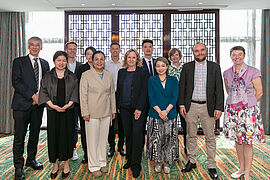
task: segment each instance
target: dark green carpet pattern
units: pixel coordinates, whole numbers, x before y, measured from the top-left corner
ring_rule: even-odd
[[[175,162],[171,165],[171,173],[167,176],[163,171],[158,174],[154,172],[153,165],[145,158],[145,154],[143,153],[141,174],[137,179],[149,180],[164,179],[164,180],[171,179],[175,179],[180,180],[184,179],[193,180],[210,179],[207,169],[206,160],[206,150],[204,142],[205,141],[204,136],[198,136],[198,150],[197,157],[198,161],[197,166],[198,168],[188,173],[183,174],[181,171],[186,162],[186,158],[183,154],[182,137],[180,134],[179,138],[180,146],[180,156],[179,161]],[[72,179],[77,180],[81,179],[116,180],[129,180],[133,179],[131,170],[124,170],[122,167],[125,162],[125,158],[116,153],[113,157],[108,159],[109,172],[98,178],[93,178],[92,174],[88,171],[87,166],[80,163],[83,155],[81,144],[77,143],[77,151],[79,155],[79,159],[75,161],[70,160],[71,176],[67,179]],[[230,174],[238,170],[239,166],[237,159],[234,143],[227,140],[221,135],[217,137],[217,154],[216,158],[217,164],[217,171],[219,175],[219,179],[223,179],[225,180],[230,179]],[[261,179],[266,180],[270,180],[270,138],[268,135],[267,138],[266,144],[254,144],[254,158],[251,175],[253,180]],[[14,171],[12,150],[13,136],[8,136],[0,135],[0,180],[14,179]],[[52,166],[49,162],[47,152],[47,135],[46,130],[41,130],[38,149],[37,160],[44,164],[44,169],[39,171],[34,170],[28,167],[24,167],[24,169],[27,179],[49,179]],[[57,179],[61,179],[61,173],[59,173]],[[64,167],[61,165],[60,170]]]

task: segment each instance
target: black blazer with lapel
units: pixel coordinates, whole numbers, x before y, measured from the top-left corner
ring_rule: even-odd
[[[76,61],[76,64],[74,73],[77,77],[79,67],[83,64],[81,63]]]
[[[150,73],[148,66],[146,62],[145,58],[142,59],[143,63],[142,62],[143,67],[142,65],[143,68],[146,72],[149,78],[151,76]],[[154,75],[153,76],[157,75],[156,69],[154,67],[154,61],[155,61],[152,57],[152,62],[154,73],[153,71]]]
[[[210,61],[206,61],[207,63],[207,83],[206,87],[207,105],[209,116],[212,117],[214,116],[214,110],[219,110],[224,111],[224,97],[223,84],[220,67],[219,65],[215,63]],[[184,105],[186,109],[186,112],[188,112],[190,108],[194,86],[194,77],[195,65],[195,61],[194,61],[184,64],[180,77],[179,84],[179,105]]]
[[[30,59],[28,55],[26,56],[25,56],[14,59],[13,63],[12,72],[12,84],[15,90],[11,106],[13,110],[28,110],[31,106],[33,101],[32,98],[33,94],[37,93],[36,81],[35,79],[34,70]],[[44,76],[47,71],[49,71],[49,65],[47,61],[43,59],[39,58],[40,60],[42,71],[42,77]]]
[[[142,67],[136,67],[135,73],[133,79],[131,87],[131,101],[132,103],[131,108],[137,109],[142,111],[143,110],[145,109],[147,105],[148,91],[148,80],[147,75],[145,71]],[[124,69],[120,69],[118,73],[117,85],[117,89],[116,96],[117,100],[116,101],[118,110],[120,107],[120,101],[122,97],[123,91],[125,91],[123,88],[123,83],[125,79],[127,71],[127,70],[125,67]]]

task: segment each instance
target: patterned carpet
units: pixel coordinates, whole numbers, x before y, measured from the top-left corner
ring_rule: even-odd
[[[197,155],[198,159],[197,168],[188,173],[183,174],[181,171],[186,162],[185,156],[183,155],[182,136],[179,136],[180,142],[180,157],[179,161],[172,164],[171,166],[171,172],[168,176],[163,172],[158,174],[154,172],[154,169],[151,163],[146,159],[143,153],[142,166],[142,173],[137,179],[149,180],[164,179],[164,180],[171,179],[176,179],[180,180],[185,179],[192,179],[196,180],[203,179],[210,179],[207,169],[206,163],[206,149],[204,145],[204,136],[198,136],[198,145],[199,147]],[[131,170],[124,170],[122,167],[125,162],[125,158],[121,157],[117,152],[108,162],[109,172],[99,178],[93,178],[92,174],[88,172],[87,166],[80,163],[83,154],[80,142],[76,145],[78,146],[77,150],[79,155],[79,160],[75,161],[70,161],[71,175],[68,179],[97,179],[101,180],[105,179],[112,180],[129,180],[133,179]],[[230,174],[236,171],[239,167],[233,141],[231,143],[221,135],[217,137],[217,170],[219,175],[219,179],[230,179]],[[251,175],[253,179],[270,179],[270,136],[267,136],[267,144],[254,144],[254,158]],[[14,171],[12,153],[13,136],[0,135],[0,180],[14,179]],[[49,179],[52,166],[48,161],[46,131],[42,130],[40,134],[40,138],[38,150],[37,160],[44,164],[44,169],[40,171],[34,171],[33,169],[26,167],[24,169],[27,179]],[[61,179],[60,172],[57,179]],[[63,169],[62,165],[59,169]]]

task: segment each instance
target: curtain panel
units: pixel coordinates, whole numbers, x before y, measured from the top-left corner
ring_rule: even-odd
[[[263,121],[264,126],[265,134],[270,134],[270,84],[270,9],[268,9],[262,11],[262,26],[261,47],[261,71],[262,75],[263,95],[261,101],[261,110]]]
[[[0,133],[4,133],[6,134],[13,133],[14,129],[14,121],[12,115],[11,104],[13,93],[12,83],[11,81],[12,63],[15,58],[26,54],[25,31],[25,12],[1,12],[0,15],[0,90],[1,94],[0,99]]]

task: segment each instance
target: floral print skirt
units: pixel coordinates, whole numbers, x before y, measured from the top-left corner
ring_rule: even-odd
[[[228,103],[225,108],[224,121],[223,131],[226,138],[237,142],[240,144],[244,143],[248,144],[252,144],[254,142],[258,142],[265,143],[265,137],[262,120],[261,117],[259,105],[247,107],[243,107],[243,109],[238,111],[238,110],[233,109]]]

